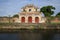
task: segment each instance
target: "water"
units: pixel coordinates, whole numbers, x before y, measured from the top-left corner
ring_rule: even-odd
[[[17,33],[0,33],[0,40],[19,40],[18,35]]]
[[[60,34],[55,34],[53,38],[53,40],[60,40]]]
[[[20,33],[0,33],[0,40],[22,40],[21,38],[21,34]],[[41,37],[43,37],[41,36],[41,37],[40,36],[37,36],[41,34],[35,33],[35,34],[34,33],[30,33],[32,36],[28,35],[29,33],[25,33],[26,35],[25,36],[27,36],[25,38],[29,36],[29,38],[27,38],[27,40],[30,38],[30,40],[32,40],[31,38],[33,38],[33,36],[36,36],[36,37],[34,37],[34,38],[39,38],[39,39],[36,39],[36,40],[40,40]],[[60,40],[60,34],[56,34],[53,36],[52,40]],[[22,34],[23,35],[23,34]],[[34,35],[33,34],[34,34]],[[40,38],[39,37],[40,37]],[[24,40],[24,39],[23,39]],[[33,40],[34,40],[34,39]]]

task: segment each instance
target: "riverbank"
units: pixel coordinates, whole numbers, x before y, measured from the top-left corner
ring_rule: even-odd
[[[60,28],[60,24],[47,24],[35,23],[0,23],[0,32],[7,32],[5,31],[9,32],[13,32],[13,31],[17,32],[21,30],[57,30],[59,33]]]
[[[17,33],[18,36],[17,38],[17,40],[19,39],[19,40],[52,40],[55,34],[60,34],[60,24],[33,24],[33,23],[31,24],[29,23],[29,24],[24,23],[22,24],[22,23],[20,24],[20,23],[11,23],[9,24],[9,23],[2,23],[0,24],[0,34],[4,33],[4,34],[7,34],[8,35],[9,34],[10,35],[10,34],[13,34],[14,36],[15,36],[16,34],[14,35],[14,33]],[[13,40],[13,39],[12,39]],[[14,39],[15,40],[15,39]]]

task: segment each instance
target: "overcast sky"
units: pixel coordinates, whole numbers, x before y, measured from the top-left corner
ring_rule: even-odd
[[[22,7],[28,4],[34,4],[34,5],[39,7],[42,8],[40,7],[51,5],[55,7],[56,8],[55,13],[55,14],[59,12],[60,12],[60,0],[0,0],[0,16],[5,16],[17,14],[19,12],[20,12]]]

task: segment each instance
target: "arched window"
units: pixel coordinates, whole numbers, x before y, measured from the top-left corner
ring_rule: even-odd
[[[21,23],[25,23],[25,17],[21,17]]]
[[[28,17],[28,23],[32,23],[32,17]]]
[[[39,23],[39,17],[35,17],[35,23]]]

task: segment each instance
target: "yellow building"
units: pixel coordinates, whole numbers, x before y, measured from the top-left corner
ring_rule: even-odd
[[[43,18],[42,13],[43,12],[40,12],[39,8],[33,5],[29,4],[30,5],[27,5],[21,8],[21,12],[17,15],[19,15],[19,19],[14,22],[23,23],[45,23],[45,18]]]

